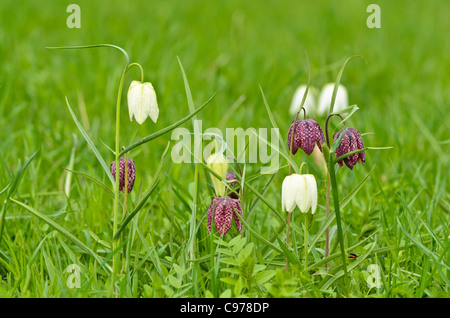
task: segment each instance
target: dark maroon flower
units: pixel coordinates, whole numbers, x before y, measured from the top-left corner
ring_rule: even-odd
[[[359,131],[355,129],[351,128],[344,128],[335,134],[333,138],[333,142],[339,139],[339,138],[343,132],[344,136],[342,138],[341,142],[335,151],[336,158],[337,158],[350,152],[364,148],[363,140]],[[352,155],[338,162],[341,168],[343,166],[343,162],[352,170],[354,165],[358,162],[361,162],[364,166],[365,160],[365,151],[363,151]]]
[[[239,189],[237,180],[235,172],[231,171],[229,171],[228,173],[227,171],[226,180],[232,181],[230,180],[236,180],[236,181],[231,183],[230,186],[230,187],[238,193],[239,193]],[[238,199],[238,195],[235,193],[229,190],[229,197],[234,199]]]
[[[295,154],[299,148],[303,149],[305,153],[309,155],[313,152],[315,143],[319,147],[320,151],[323,143],[325,139],[323,132],[320,126],[314,119],[310,118],[310,119],[293,121],[290,127],[288,134],[288,146],[290,150],[291,144],[292,132],[295,124],[295,131],[293,137],[292,153]]]
[[[128,181],[127,179],[128,184],[127,187],[128,193],[131,192],[134,185],[134,183],[136,175],[136,169],[134,161],[131,159],[127,160],[128,164],[127,171],[128,177]],[[119,191],[123,191],[125,186],[125,177],[124,179],[125,171],[125,159],[120,157],[119,162]],[[117,162],[113,161],[110,166],[111,171],[112,175],[115,181],[116,179],[116,163]]]
[[[230,197],[225,198],[221,197],[215,197],[211,203],[208,212],[208,219],[207,223],[208,229],[211,232],[213,217],[214,219],[215,227],[221,236],[225,236],[231,227],[232,221],[234,219],[238,232],[241,233],[242,229],[242,224],[239,218],[236,214],[236,212],[243,216],[242,209],[239,200],[230,198]]]

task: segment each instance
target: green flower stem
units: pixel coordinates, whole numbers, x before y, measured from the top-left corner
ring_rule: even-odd
[[[305,273],[307,274],[308,270],[307,271],[308,265],[308,253],[307,242],[308,224],[308,213],[305,213],[305,222],[304,227],[305,225],[304,232],[304,241],[305,259],[304,265],[305,269]]]
[[[334,169],[333,153],[331,152],[329,156],[329,172],[332,192],[333,194],[333,200],[335,211],[336,220],[341,253],[343,267],[344,273],[345,285],[348,278],[345,249],[344,244],[344,240],[342,228],[341,223],[341,219],[339,203],[339,197],[337,185],[336,177]]]
[[[144,72],[142,66],[138,63],[132,63],[128,65],[127,69],[129,69],[134,66],[139,67],[141,72],[141,82],[144,82]]]
[[[286,231],[286,245],[289,250],[289,229],[291,214],[293,212],[288,212],[287,222]],[[289,264],[287,256],[286,259],[286,271],[289,271]]]
[[[116,126],[115,147],[116,177],[115,188],[113,220],[113,233],[117,233],[118,221],[119,193],[119,180],[120,172],[119,170],[120,166],[119,161],[119,157],[120,149],[119,151],[120,133],[120,108],[122,91],[126,73],[127,73],[129,64],[127,64],[122,74],[120,82],[119,87],[116,106]],[[117,254],[113,254],[113,267],[112,265],[113,272],[113,283],[115,282],[115,278],[117,273]],[[115,251],[117,247],[117,243],[113,237],[112,244],[112,250]]]

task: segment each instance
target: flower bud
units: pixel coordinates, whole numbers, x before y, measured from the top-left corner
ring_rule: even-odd
[[[131,192],[133,188],[136,175],[136,169],[134,161],[132,159],[128,159],[127,176],[128,174],[127,186],[127,190],[129,194]],[[125,183],[125,159],[120,157],[119,162],[119,191],[124,191]],[[114,178],[115,181],[116,179],[116,163],[117,162],[113,161],[110,166],[111,173]]]
[[[239,188],[235,172],[233,171],[228,171],[225,179],[229,181],[236,180],[235,182],[231,182],[230,187],[238,193],[239,193]],[[230,190],[228,195],[230,198],[237,199],[238,199],[238,195],[235,193],[231,191]]]
[[[351,128],[344,128],[336,133],[333,137],[334,142],[339,139],[342,133],[345,135],[342,138],[341,142],[335,151],[336,158],[337,158],[348,153],[359,149],[363,149],[364,147],[363,141],[360,133],[358,130]],[[354,165],[358,162],[361,162],[364,166],[365,160],[365,151],[361,151],[363,152],[356,153],[338,162],[339,166],[342,167],[343,165],[342,161],[352,170]]]
[[[155,90],[150,82],[146,82],[142,83],[138,81],[132,81],[127,94],[129,114],[131,121],[134,115],[137,122],[141,125],[145,121],[148,115],[156,124],[159,112]]]
[[[314,214],[316,210],[317,206],[317,186],[316,181],[314,176],[310,174],[300,175],[302,174],[293,174],[286,177],[285,178],[282,185],[282,212],[286,211],[289,213],[293,212],[296,206],[300,209],[301,212],[306,213],[311,207],[311,213]]]
[[[243,216],[242,209],[239,200],[230,198],[230,197],[225,198],[221,197],[215,197],[211,203],[208,212],[208,219],[207,224],[209,232],[211,231],[212,227],[212,220],[214,219],[215,226],[218,233],[222,236],[226,235],[230,228],[233,220],[234,219],[238,232],[241,233],[242,229],[242,224],[236,212]]]
[[[314,119],[310,118],[311,119],[293,121],[290,127],[288,134],[288,148],[291,149],[291,138],[293,139],[292,148],[292,154],[296,154],[296,153],[299,148],[303,149],[305,153],[309,155],[313,152],[315,143],[321,150],[321,146],[325,140],[323,132],[320,126]],[[293,138],[291,137],[293,132],[294,128],[295,123],[295,129],[294,133]]]
[[[226,180],[228,168],[228,164],[224,154],[214,153],[208,158],[206,163],[208,167],[222,178]],[[224,183],[213,175],[211,172],[210,174],[213,184],[214,189],[217,196],[224,196],[226,187]]]
[[[318,111],[320,115],[327,114],[329,111],[330,106],[335,85],[335,83],[327,83],[321,91],[319,98]],[[346,89],[341,83],[338,87],[334,105],[333,112],[339,111],[348,107],[348,94]]]

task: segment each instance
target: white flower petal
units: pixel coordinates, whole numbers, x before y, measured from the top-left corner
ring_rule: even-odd
[[[307,193],[306,181],[304,177],[304,175],[299,175],[299,182],[297,195],[296,200],[297,205],[299,208],[301,212],[305,213],[307,212],[310,205],[310,199]]]
[[[156,123],[158,118],[159,112],[159,110],[157,102],[157,98],[156,93],[151,83],[147,82],[143,84],[148,88],[149,100],[150,101],[149,106],[149,116],[152,120],[155,124]]]
[[[151,83],[147,82],[143,83],[136,81],[132,81],[127,95],[129,111],[130,121],[134,117],[139,124],[142,124],[149,115],[156,124],[159,112],[156,95],[155,91]]]
[[[306,174],[308,175],[304,175],[306,183],[306,192],[308,193],[309,201],[309,205],[308,210],[310,206],[311,208],[311,213],[314,214],[317,208],[317,185],[316,180],[314,176],[310,174]]]
[[[132,81],[129,88],[127,95],[128,107],[130,119],[130,121],[132,121],[134,114],[134,110],[136,109],[138,101],[138,93],[140,82],[136,81]]]
[[[291,212],[294,211],[296,204],[296,200],[297,194],[299,187],[299,180],[298,176],[300,175],[293,174],[293,175],[288,176],[284,179],[282,187],[282,207],[284,212],[284,208],[287,212]]]

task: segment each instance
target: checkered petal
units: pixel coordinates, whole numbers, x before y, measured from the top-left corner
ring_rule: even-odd
[[[127,173],[127,180],[128,184],[127,187],[127,191],[129,194],[132,190],[134,185],[136,174],[136,169],[134,161],[132,159],[128,159],[127,162],[128,162]],[[119,162],[119,191],[124,191],[125,183],[125,159],[120,157]],[[116,179],[116,163],[117,162],[113,161],[110,166],[111,173],[114,178],[115,181]]]
[[[288,135],[288,144],[289,150],[291,147],[291,137],[292,139],[292,153],[295,154],[300,147],[306,154],[310,155],[313,151],[316,143],[320,150],[324,140],[324,135],[322,130],[320,126],[314,119],[310,118],[305,120],[297,120],[292,123],[289,130]]]
[[[337,158],[350,152],[364,148],[364,146],[360,132],[358,130],[351,128],[344,128],[335,134],[333,137],[334,142],[339,139],[342,134],[344,134],[341,141],[340,145],[336,149],[335,154]],[[348,168],[352,170],[356,163],[361,162],[364,166],[365,160],[365,151],[354,154],[338,162],[339,166],[342,167],[344,162]]]

